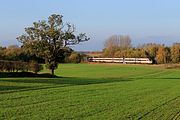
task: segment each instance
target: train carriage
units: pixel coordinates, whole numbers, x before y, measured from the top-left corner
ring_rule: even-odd
[[[97,58],[92,57],[88,58],[88,61],[91,62],[95,62],[110,63],[118,63],[133,64],[152,64],[152,61],[147,58]]]

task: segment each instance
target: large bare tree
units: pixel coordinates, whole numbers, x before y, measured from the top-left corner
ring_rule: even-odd
[[[109,37],[105,42],[105,48],[114,47],[119,47],[121,49],[126,49],[131,47],[131,38],[127,35],[113,35]]]
[[[108,57],[121,56],[119,55],[118,55],[120,52],[117,53],[117,51],[120,51],[127,50],[131,48],[132,47],[131,44],[131,40],[129,36],[125,35],[113,35],[109,37],[105,42],[105,47],[104,51],[103,56]],[[125,55],[122,56],[125,57]],[[115,54],[116,53],[116,56]]]

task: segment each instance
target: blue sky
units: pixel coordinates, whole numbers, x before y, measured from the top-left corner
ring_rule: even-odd
[[[61,14],[64,16],[63,18],[65,22],[73,23],[76,27],[76,32],[78,33],[85,32],[92,39],[89,41],[73,47],[76,50],[101,50],[104,46],[104,41],[110,36],[114,34],[124,35],[128,35],[131,37],[133,45],[136,45],[150,42],[163,43],[170,46],[174,42],[180,42],[180,0],[52,0],[0,0],[0,45],[7,46],[13,44],[19,44],[16,39],[16,37],[24,32],[24,28],[30,26],[35,21],[46,19],[50,15],[54,13]]]

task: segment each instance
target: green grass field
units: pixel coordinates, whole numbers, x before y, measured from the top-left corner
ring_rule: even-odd
[[[152,119],[163,120],[168,119],[170,120],[175,119],[180,120],[180,70],[176,69],[165,69],[161,67],[154,66],[130,65],[96,64],[64,64],[59,66],[59,70],[56,70],[56,75],[62,76],[59,78],[0,78],[0,119],[19,119],[26,120],[50,119],[54,120],[59,119],[65,119],[72,120],[70,119],[82,120],[80,119],[98,120],[139,119],[147,120]]]

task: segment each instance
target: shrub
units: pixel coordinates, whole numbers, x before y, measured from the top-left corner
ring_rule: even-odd
[[[75,52],[71,53],[72,54],[68,57],[68,61],[71,63],[80,63],[81,62],[81,58],[80,54],[79,54]]]
[[[30,70],[34,72],[36,75],[39,71],[43,70],[43,66],[40,64],[39,64],[35,61],[31,61],[29,64]]]
[[[0,71],[11,72],[17,72],[21,71],[22,72],[26,72],[30,70],[36,73],[43,69],[42,65],[41,65],[34,61],[29,63],[28,62],[14,61],[8,61],[0,60]]]

